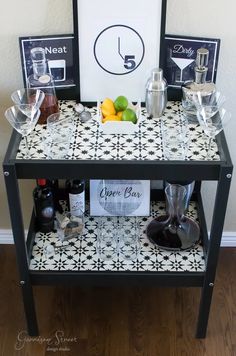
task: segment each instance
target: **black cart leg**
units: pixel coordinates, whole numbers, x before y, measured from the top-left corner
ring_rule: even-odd
[[[196,334],[196,338],[204,338],[206,334],[209,314],[214,284],[216,270],[220,247],[221,240],[223,229],[226,210],[230,186],[232,173],[232,169],[227,168],[222,166],[218,183],[214,207],[210,237],[206,263],[206,271],[204,283],[202,290]]]
[[[16,250],[16,254],[20,279],[20,284],[22,288],[23,300],[24,307],[26,319],[28,330],[29,335],[34,336],[38,335],[38,328],[35,309],[33,293],[29,272],[29,265],[26,246],[24,228],[23,223],[22,212],[20,202],[18,182],[14,165],[8,164],[4,164],[4,172],[7,195],[10,213],[13,234]]]

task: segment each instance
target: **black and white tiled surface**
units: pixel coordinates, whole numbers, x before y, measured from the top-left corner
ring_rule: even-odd
[[[80,237],[69,240],[69,247],[56,253],[54,256],[49,257],[45,255],[45,249],[48,245],[58,243],[57,233],[55,232],[49,234],[37,233],[35,239],[30,262],[30,270],[46,271],[50,270],[55,271],[139,271],[165,272],[169,271],[176,272],[201,272],[205,271],[205,264],[202,245],[198,245],[187,251],[173,252],[160,249],[149,241],[145,233],[145,228],[155,215],[165,214],[165,204],[161,202],[156,203],[152,202],[151,207],[151,213],[149,217],[137,217],[136,222],[139,226],[140,250],[135,260],[125,260],[118,255],[110,261],[101,260],[97,252],[97,243],[98,223],[99,217],[86,216],[84,234]],[[188,213],[189,218],[197,219],[197,208],[195,203],[191,201]],[[131,226],[134,218],[130,217]]]
[[[75,133],[71,139],[67,158],[74,160],[159,160],[163,159],[162,139],[160,127],[161,119],[151,119],[147,118],[145,109],[141,109],[142,119],[137,132],[133,134],[104,134],[100,128],[97,119],[97,107],[89,109],[92,115],[92,119],[85,123],[81,123],[74,111],[75,101],[60,101],[60,111],[66,115],[74,117]],[[189,128],[190,137],[187,158],[189,160],[206,160],[206,137],[199,125],[190,123]],[[31,159],[49,159],[45,144],[47,147],[46,132],[46,125],[36,125],[35,129],[28,137]],[[182,113],[181,102],[169,102],[162,119],[175,122]],[[21,140],[16,159],[25,159],[26,149],[24,140]],[[220,159],[215,142],[210,153],[211,160],[218,160]]]
[[[104,261],[99,258],[96,248],[97,244],[98,218],[86,215],[84,233],[81,237],[70,240],[69,247],[56,253],[52,258],[45,255],[45,247],[58,241],[57,232],[47,234],[37,233],[35,239],[30,262],[30,270],[51,271],[107,271],[157,271],[201,272],[205,270],[205,264],[202,246],[198,245],[188,251],[174,252],[161,250],[147,239],[145,232],[146,225],[154,216],[165,213],[165,206],[161,203],[153,203],[150,217],[138,217],[139,226],[140,244],[141,248],[136,259],[132,260],[123,260],[119,255],[109,261]],[[101,130],[97,121],[97,108],[90,109],[93,118],[86,123],[81,123],[74,111],[75,101],[60,101],[60,110],[66,115],[74,117],[75,133],[72,137],[67,158],[75,160],[163,160],[162,140],[160,127],[161,119],[147,119],[145,109],[141,109],[143,118],[136,133],[132,134],[104,134]],[[188,154],[187,160],[206,160],[206,139],[200,127],[195,124],[189,125],[190,135]],[[46,125],[37,125],[34,131],[28,137],[31,159],[49,159],[45,151]],[[177,121],[182,112],[180,102],[169,102],[166,109],[162,120],[168,120]],[[16,159],[25,159],[26,149],[22,139]],[[210,154],[212,160],[220,160],[215,143]],[[196,207],[192,202],[189,211],[189,217],[196,218]],[[132,217],[129,224],[133,224]]]

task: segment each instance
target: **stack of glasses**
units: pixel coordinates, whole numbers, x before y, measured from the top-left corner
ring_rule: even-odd
[[[178,118],[178,122],[176,119],[173,121],[163,117],[161,120],[161,130],[163,149],[163,155],[165,160],[185,160],[187,157],[188,150],[189,134],[188,119],[183,115]]]
[[[98,256],[101,260],[107,261],[116,259],[118,256],[120,260],[136,260],[140,249],[139,232],[139,223],[137,217],[128,217],[122,216],[120,217],[107,216],[103,217],[99,217],[98,228],[97,250]]]

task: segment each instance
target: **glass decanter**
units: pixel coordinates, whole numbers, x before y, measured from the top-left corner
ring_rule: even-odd
[[[186,189],[184,186],[176,184],[169,184],[165,189],[166,198],[168,203],[167,205],[168,213],[165,215],[158,216],[149,223],[146,230],[146,233],[151,242],[157,245],[161,248],[176,251],[189,249],[193,247],[199,240],[200,234],[200,230],[198,225],[195,221],[184,215],[185,209],[185,201]]]
[[[40,124],[46,124],[48,117],[52,114],[59,112],[58,100],[57,100],[54,82],[53,78],[51,74],[48,69],[48,66],[45,53],[45,49],[41,47],[35,47],[31,50],[31,54],[33,73],[28,77],[27,84],[27,88],[39,89],[44,92],[45,96],[40,108],[41,113],[38,122]]]

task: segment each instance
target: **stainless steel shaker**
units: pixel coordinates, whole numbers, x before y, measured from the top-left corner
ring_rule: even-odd
[[[163,77],[163,70],[160,68],[154,68],[151,72],[151,76],[148,80],[146,84],[146,108],[148,116],[158,118],[162,115],[165,109],[167,102],[167,83],[165,79]]]

